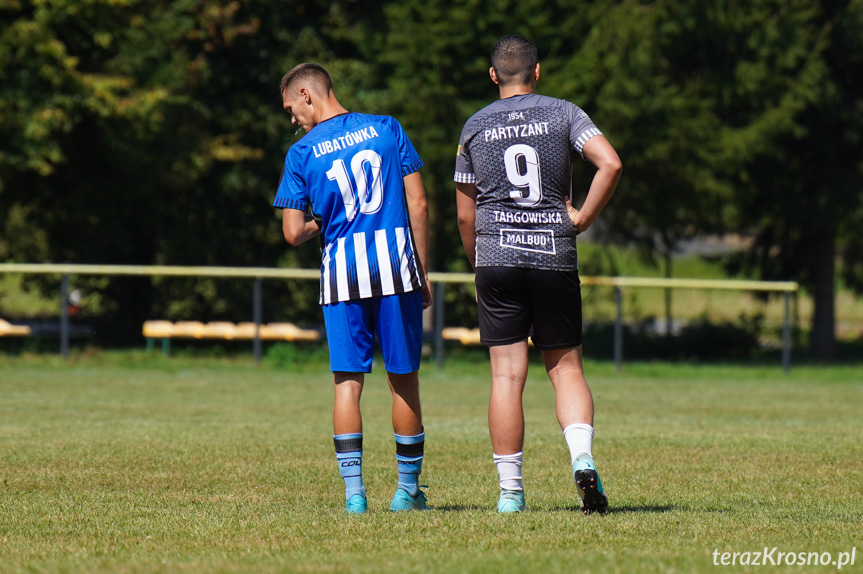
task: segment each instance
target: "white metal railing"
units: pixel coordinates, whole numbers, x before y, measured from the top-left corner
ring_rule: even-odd
[[[320,269],[295,269],[248,267],[199,267],[146,265],[33,264],[0,263],[0,273],[37,274],[55,274],[61,276],[61,331],[60,336],[61,354],[66,358],[69,348],[68,279],[70,275],[216,277],[225,278],[254,278],[253,295],[253,312],[255,325],[261,325],[263,304],[261,285],[263,279],[299,279],[320,280]],[[617,368],[621,369],[623,357],[623,341],[622,294],[624,288],[655,288],[754,291],[782,293],[784,298],[784,313],[782,343],[782,366],[786,373],[790,368],[791,349],[790,338],[790,295],[799,289],[797,282],[684,279],[588,276],[580,278],[582,285],[615,287],[616,315],[614,333],[614,357]],[[444,318],[444,299],[442,286],[448,283],[467,284],[475,282],[473,273],[450,273],[430,272],[429,280],[439,286],[435,290],[434,335],[436,360],[441,365],[444,357],[444,347],[442,334]],[[255,360],[259,363],[261,356],[261,339],[256,336],[253,342]]]

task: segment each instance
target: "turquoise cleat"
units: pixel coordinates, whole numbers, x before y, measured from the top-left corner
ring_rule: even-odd
[[[396,511],[429,510],[427,503],[427,499],[423,491],[418,490],[415,497],[410,496],[404,489],[400,488],[396,491],[390,506],[390,511]]]
[[[367,500],[362,494],[355,494],[347,500],[345,509],[348,514],[363,514],[367,512]]]
[[[590,514],[594,512],[604,514],[608,507],[608,498],[605,492],[592,458],[586,454],[578,456],[572,466],[574,480],[576,484],[582,511],[585,514]]]
[[[499,513],[513,513],[526,511],[525,496],[523,491],[505,490],[501,490],[497,508]]]

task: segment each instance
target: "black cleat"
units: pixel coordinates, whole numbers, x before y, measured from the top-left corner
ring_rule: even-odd
[[[603,514],[607,511],[608,505],[608,498],[605,492],[598,474],[591,457],[586,456],[581,456],[576,459],[572,466],[574,479],[576,484],[581,505],[582,513],[587,514],[595,513]]]

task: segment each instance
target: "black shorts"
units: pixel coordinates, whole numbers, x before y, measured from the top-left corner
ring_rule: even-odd
[[[492,346],[512,344],[531,336],[534,346],[541,350],[555,350],[575,347],[582,344],[582,306],[578,271],[555,271],[506,267],[477,267],[475,279],[478,297],[478,309],[481,343]]]

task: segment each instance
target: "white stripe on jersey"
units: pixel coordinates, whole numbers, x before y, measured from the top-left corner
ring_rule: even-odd
[[[593,137],[602,134],[599,130],[595,128],[590,128],[584,132],[577,138],[576,143],[576,149],[581,155],[584,144]]]
[[[410,270],[408,266],[408,260],[406,250],[406,229],[402,227],[395,228],[399,257],[399,262],[402,284],[405,292],[412,290]]]
[[[321,304],[330,304],[331,302],[330,269],[330,263],[331,259],[330,255],[332,244],[331,244],[326,247],[323,259],[323,288],[321,296]]]
[[[457,183],[476,183],[476,176],[472,173],[468,173],[456,172],[454,178]]]
[[[395,293],[393,277],[393,272],[390,260],[386,230],[380,229],[375,231],[375,243],[381,279],[382,295],[391,295]]]
[[[337,249],[335,259],[336,267],[338,299],[339,302],[349,300],[349,292],[345,246],[345,237],[340,237],[337,241]]]
[[[365,232],[353,233],[355,255],[357,276],[360,298],[366,298],[372,296],[370,272],[367,253],[366,249]]]

